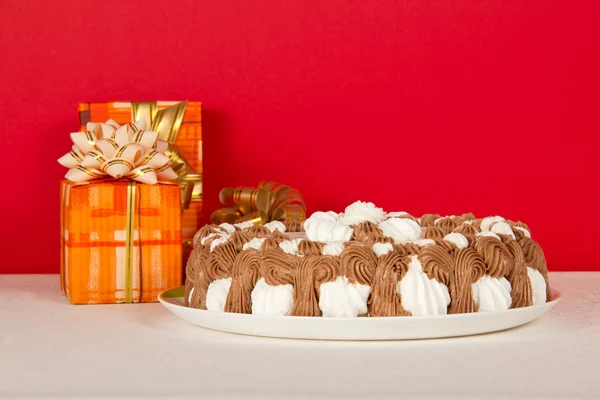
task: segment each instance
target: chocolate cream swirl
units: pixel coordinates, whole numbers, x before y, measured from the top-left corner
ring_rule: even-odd
[[[405,275],[408,270],[407,259],[400,251],[394,250],[383,255],[377,260],[377,264],[373,278],[372,293],[368,303],[369,315],[374,317],[397,316],[409,316],[412,314],[402,307],[402,302],[401,295],[397,290],[397,284]]]
[[[507,278],[512,287],[511,294],[512,301],[511,308],[517,308],[529,306],[533,304],[532,299],[532,288],[531,283],[528,277],[527,269],[527,265],[525,260],[525,256],[522,249],[519,244],[508,235],[502,235],[502,240],[511,255],[513,267]]]
[[[290,284],[294,284],[294,280],[296,271],[300,258],[286,253],[279,249],[269,248],[265,250],[264,249],[262,262],[260,268],[261,275],[267,284],[273,286]]]
[[[508,250],[504,244],[499,239],[492,237],[482,236],[476,238],[474,247],[483,257],[486,267],[486,274],[493,278],[500,278],[509,276],[513,268],[512,263],[512,259]]]
[[[250,241],[250,236],[246,233],[240,230],[235,230],[230,236],[228,240],[228,242],[233,244],[235,249],[237,252],[241,252],[244,244]]]
[[[210,283],[210,279],[207,274],[208,260],[211,252],[207,249],[194,249],[187,262],[186,269],[185,296],[185,305],[193,308],[206,309],[206,294]]]
[[[540,272],[546,283],[546,301],[552,301],[552,294],[548,276],[547,263],[543,252],[538,243],[531,239],[526,237],[524,237],[518,240],[518,243],[522,249],[524,254],[526,265]]]
[[[227,242],[216,247],[210,254],[208,262],[207,274],[211,282],[218,279],[228,278],[232,276],[232,267],[236,258],[238,253],[235,249],[234,243]]]
[[[238,254],[234,262],[232,269],[232,279],[231,286],[226,299],[224,310],[225,312],[251,314],[252,310],[251,297],[251,293],[260,277],[260,272],[261,258],[260,251],[253,249],[247,249]]]
[[[201,243],[202,239],[203,239],[211,234],[216,234],[225,232],[226,231],[217,225],[212,224],[210,225],[206,225],[199,229],[196,234],[195,234],[193,239],[193,243],[195,247],[202,244]]]
[[[291,311],[291,315],[296,316],[321,316],[322,313],[319,307],[320,287],[322,283],[335,281],[336,277],[342,274],[339,257],[331,256],[308,255],[300,259],[297,270],[294,282],[294,303]]]
[[[355,244],[345,248],[340,255],[341,268],[350,283],[355,283],[372,286],[374,273],[377,266],[377,259],[371,248],[365,245]]]
[[[373,223],[369,221],[365,221],[356,225],[353,232],[353,237],[355,241],[367,243],[371,245],[378,242],[383,242],[384,236],[383,231]]]
[[[253,226],[243,229],[243,233],[244,231],[250,238],[251,239],[257,238],[262,239],[260,238],[265,238],[271,234],[270,230],[266,227],[261,225],[254,224]]]
[[[440,226],[433,225],[429,225],[425,230],[423,238],[428,239],[442,239],[446,236],[448,232],[443,228]]]
[[[269,236],[270,237],[265,238],[260,248],[262,252],[268,249],[278,249],[279,247],[279,242],[273,238]]]
[[[434,279],[439,282],[447,286],[449,285],[451,275],[454,268],[454,263],[452,258],[446,249],[438,245],[428,245],[421,248],[418,254],[418,259],[421,263],[424,272],[430,279]]]
[[[442,229],[446,232],[450,232],[454,230],[457,226],[457,223],[453,218],[449,217],[445,217],[439,219],[435,221],[434,225]]]
[[[448,311],[449,314],[470,313],[479,311],[474,301],[473,294],[472,284],[478,281],[481,277],[485,275],[486,269],[485,261],[479,252],[471,248],[465,248],[454,253],[454,268],[449,288],[451,299]]]
[[[458,226],[462,224],[467,221],[470,221],[475,220],[475,217],[473,213],[466,213],[464,214],[463,214],[454,218],[454,220]]]
[[[322,255],[324,244],[325,243],[313,241],[305,239],[300,241],[298,245],[298,254],[305,256],[314,255]]]
[[[462,224],[458,226],[451,232],[458,233],[459,233],[468,238],[471,244],[473,240],[479,231],[476,227],[470,224]]]
[[[423,214],[420,219],[420,225],[423,227],[428,227],[426,226],[434,225],[435,221],[441,217],[440,214]]]
[[[287,235],[281,232],[277,229],[275,229],[268,237],[274,240],[278,243],[280,243],[283,241],[290,240],[290,237]]]
[[[304,232],[303,223],[296,220],[293,220],[289,221],[285,221],[284,224],[286,228],[286,232]]]

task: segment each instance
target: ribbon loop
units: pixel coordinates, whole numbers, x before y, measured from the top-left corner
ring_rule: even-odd
[[[72,132],[73,149],[58,160],[60,164],[70,169],[66,175],[67,179],[77,182],[84,182],[108,176],[118,179],[127,178],[144,183],[154,184],[160,181],[176,181],[181,186],[183,207],[187,208],[189,202],[201,196],[201,190],[198,184],[202,177],[194,172],[173,145],[182,122],[187,102],[181,102],[169,107],[159,110],[156,102],[132,103],[132,123],[120,125],[112,119],[102,123],[88,122],[86,126],[87,132]],[[194,196],[195,191],[200,193]]]

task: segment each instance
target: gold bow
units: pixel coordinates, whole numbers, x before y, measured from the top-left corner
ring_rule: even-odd
[[[248,221],[261,224],[276,220],[290,221],[295,220],[302,222],[306,217],[306,207],[301,193],[297,190],[273,181],[261,181],[257,187],[245,186],[240,186],[236,188],[223,188],[219,195],[220,202],[224,207],[217,210],[211,215],[211,221],[216,224],[225,223],[236,223]]]
[[[142,119],[149,118],[151,130],[158,133],[158,139],[168,144],[163,152],[170,159],[171,167],[177,176],[175,180],[180,186],[181,190],[182,207],[187,210],[191,201],[198,201],[202,200],[202,194],[200,186],[202,181],[202,174],[196,174],[185,160],[179,153],[174,145],[178,133],[181,125],[187,104],[187,100],[163,109],[159,110],[156,102],[131,102],[132,121],[136,121]]]

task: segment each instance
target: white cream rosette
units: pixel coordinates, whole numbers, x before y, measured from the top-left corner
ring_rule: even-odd
[[[64,178],[74,182],[84,182],[95,179],[109,176],[116,179],[127,178],[146,184],[154,184],[160,181],[171,181],[179,178],[171,167],[170,158],[164,154],[168,147],[168,143],[158,139],[158,133],[147,129],[150,122],[146,119],[142,119],[134,123],[121,125],[110,119],[105,123],[88,123],[86,127],[87,131],[71,133],[71,138],[74,144],[71,151],[60,158],[58,162],[69,169]]]

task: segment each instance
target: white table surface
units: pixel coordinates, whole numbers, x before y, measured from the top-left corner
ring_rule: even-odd
[[[246,337],[207,330],[184,322],[158,304],[74,306],[60,293],[58,275],[0,275],[0,398],[197,398],[202,395],[208,398],[289,399],[320,398],[353,399],[556,399],[569,398],[600,399],[600,273],[553,273],[551,277],[552,285],[563,292],[563,299],[550,313],[525,326],[502,332],[470,337],[432,340],[376,342],[322,342]]]

